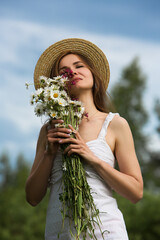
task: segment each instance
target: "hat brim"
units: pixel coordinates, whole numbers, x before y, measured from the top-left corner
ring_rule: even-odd
[[[50,77],[51,71],[53,66],[62,53],[68,51],[75,51],[78,55],[78,53],[85,57],[91,62],[100,78],[104,83],[105,89],[107,89],[109,83],[110,75],[110,70],[108,61],[104,53],[94,44],[89,41],[83,39],[75,38],[68,38],[70,39],[65,39],[57,42],[54,44],[50,46],[43,52],[38,61],[35,67],[34,76],[34,81],[35,89],[37,89],[40,87],[39,82],[39,77],[42,76]]]

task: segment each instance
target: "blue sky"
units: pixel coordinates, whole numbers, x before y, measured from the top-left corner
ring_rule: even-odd
[[[44,1],[40,0],[16,1],[1,1],[1,16],[10,19],[15,18],[20,20],[31,21],[38,23],[50,25],[64,26],[64,25],[68,28],[81,29],[87,31],[93,31],[97,33],[114,34],[133,37],[147,40],[160,41],[160,31],[157,29],[160,28],[160,19],[159,15],[160,11],[160,0],[141,0],[137,1],[117,0],[112,1],[106,0],[84,0],[78,1],[68,0],[66,1],[62,0],[56,1],[50,0]]]
[[[123,0],[119,1],[97,0],[66,1],[62,0],[48,1],[37,0],[19,1],[7,1],[0,1],[0,26],[1,30],[0,47],[1,54],[0,59],[1,86],[0,91],[0,105],[1,109],[0,116],[0,153],[7,150],[13,161],[19,152],[23,152],[28,159],[33,159],[36,145],[36,141],[42,121],[34,116],[33,108],[29,104],[29,100],[30,94],[33,89],[27,92],[24,86],[25,82],[32,82],[34,69],[36,63],[40,55],[47,47],[55,42],[64,38],[75,37],[83,38],[91,41],[99,46],[105,53],[110,63],[111,73],[111,77],[108,92],[120,77],[121,71],[124,67],[132,61],[134,57],[139,56],[139,63],[147,77],[147,88],[144,94],[144,103],[150,114],[150,120],[145,130],[151,137],[150,146],[155,149],[159,148],[160,141],[155,132],[156,120],[153,114],[153,103],[155,98],[159,97],[160,81],[160,70],[159,66],[160,60],[160,1],[156,0],[127,1]]]

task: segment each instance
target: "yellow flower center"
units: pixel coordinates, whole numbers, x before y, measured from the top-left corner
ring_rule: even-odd
[[[58,93],[54,93],[53,95],[55,99],[56,98],[58,97]]]
[[[57,115],[54,113],[52,113],[52,117],[55,117]]]

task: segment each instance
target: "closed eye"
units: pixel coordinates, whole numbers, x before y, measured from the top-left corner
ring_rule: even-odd
[[[80,66],[76,66],[76,68],[80,68],[85,66],[82,65],[78,65]]]

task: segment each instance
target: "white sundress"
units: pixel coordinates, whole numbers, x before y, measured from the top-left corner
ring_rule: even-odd
[[[122,213],[118,208],[117,204],[116,199],[112,197],[112,190],[96,172],[92,167],[87,164],[84,164],[86,175],[87,180],[91,188],[93,198],[96,205],[100,212],[100,217],[102,224],[101,226],[102,232],[108,229],[109,233],[106,231],[104,234],[104,240],[128,240],[128,236]],[[67,217],[65,220],[65,225],[63,230],[61,229],[62,223],[62,218],[60,210],[61,204],[59,200],[59,195],[62,191],[61,187],[62,173],[62,160],[61,151],[59,150],[55,159],[51,175],[50,186],[50,195],[48,207],[47,212],[46,223],[45,236],[45,240],[58,240],[58,233],[61,232],[59,239],[62,240],[73,240],[70,234],[69,229],[69,223]],[[103,124],[100,132],[97,138],[86,143],[92,152],[99,158],[107,163],[114,168],[115,164],[115,158],[112,151],[107,143],[105,139],[107,132],[108,125],[115,115],[119,115],[119,113],[115,113],[109,112]],[[95,228],[95,234],[98,240],[103,240],[99,228]],[[90,240],[89,236],[85,240]]]

